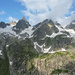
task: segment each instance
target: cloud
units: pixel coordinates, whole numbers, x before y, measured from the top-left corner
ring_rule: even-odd
[[[26,9],[21,11],[23,12],[22,13],[27,17],[29,17],[29,22],[33,25],[41,21],[42,21],[47,18],[50,19],[52,19],[54,21],[59,21],[61,23],[64,21],[65,17],[66,14],[70,14],[71,13],[71,15],[75,13],[73,12],[70,12],[70,8],[71,8],[74,1],[75,0],[16,0],[20,2],[21,2],[22,5],[25,6]]]
[[[3,11],[1,11],[0,14],[1,15],[5,14],[5,12]]]
[[[71,15],[74,14],[75,14],[75,11],[71,11]]]
[[[75,14],[71,13],[71,16],[60,19],[59,20],[61,21],[59,21],[62,25],[64,27],[69,24],[74,20],[75,20]]]
[[[18,19],[14,18],[10,16],[9,15],[8,19],[5,19],[9,22],[15,21],[18,22]]]

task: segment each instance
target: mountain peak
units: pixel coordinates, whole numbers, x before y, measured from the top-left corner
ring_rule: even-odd
[[[60,25],[56,20],[55,25]]]
[[[25,17],[26,16],[22,17],[22,21],[23,20],[27,21]]]
[[[0,28],[5,28],[5,27],[10,25],[11,24],[7,24],[4,22],[0,22]]]
[[[21,18],[23,19],[20,19],[16,25],[16,26],[13,27],[13,30],[17,33],[18,33],[25,29],[25,28],[29,28],[27,27],[31,26],[28,21],[27,21],[25,17]]]
[[[18,23],[15,21],[11,21],[13,22],[9,22],[8,24],[16,26],[15,25]]]
[[[75,31],[75,20],[73,20],[70,24],[65,27],[67,29],[74,29]]]

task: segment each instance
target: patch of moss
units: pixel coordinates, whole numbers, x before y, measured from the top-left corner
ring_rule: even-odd
[[[56,69],[52,71],[51,75],[55,74],[59,74],[58,75],[63,71],[59,69]]]
[[[64,73],[68,73],[68,70],[64,70],[58,69],[54,69],[51,74],[51,75],[55,74],[59,74],[58,75],[63,72]]]
[[[63,52],[57,52],[51,55],[51,57],[60,56],[70,55],[71,54],[67,51]]]
[[[75,53],[72,53],[71,57],[70,55],[71,59],[75,59]]]
[[[42,54],[40,57],[41,59],[46,58],[48,58],[50,54],[48,53],[44,53],[46,54]]]
[[[31,68],[30,66],[29,71],[31,71],[36,67],[33,65],[33,61],[31,61]]]

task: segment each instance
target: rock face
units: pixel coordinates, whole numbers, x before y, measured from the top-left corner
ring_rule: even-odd
[[[36,35],[38,41],[39,38],[40,39],[44,38],[46,35],[51,35],[53,33],[57,33],[59,30],[55,27],[54,23],[50,20],[47,20],[43,21],[43,22],[38,24],[38,25],[35,26],[36,28],[35,32],[33,34],[34,38]]]
[[[11,22],[7,24],[14,25],[14,26],[18,23],[16,21],[12,22],[14,21]]]
[[[70,24],[66,26],[66,29],[74,29],[75,31],[75,20],[70,23]]]
[[[61,47],[66,48],[69,46],[67,45],[71,45],[71,39],[70,34],[66,31],[65,30],[59,23],[53,24],[55,23],[51,20],[45,19],[47,20],[42,21],[44,22],[39,23],[32,28],[36,31],[33,32],[33,37],[32,38],[34,42],[36,50],[40,51],[38,50],[45,52],[46,48],[48,51],[52,51],[52,50],[56,51],[58,49],[63,48]]]
[[[36,25],[32,27],[31,27],[29,23],[24,16],[21,20],[20,19],[16,25],[17,26],[10,26],[4,23],[1,23],[0,32],[0,74],[3,75],[74,75],[75,73],[75,67],[74,69],[75,63],[75,39],[72,37],[71,36],[67,30],[66,30],[57,22],[55,23],[51,20],[49,20],[47,19],[42,22],[41,22]],[[74,22],[71,23],[74,24]]]
[[[11,25],[9,24],[5,24],[4,22],[0,22],[0,28],[6,28],[4,27]]]
[[[25,17],[24,17],[20,20],[19,20],[17,24],[15,24],[17,25],[13,27],[13,30],[17,33],[18,33],[25,29],[25,28],[29,28],[27,27],[31,26],[28,21],[27,21]]]

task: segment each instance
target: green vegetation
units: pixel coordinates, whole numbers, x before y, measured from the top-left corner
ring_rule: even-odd
[[[0,75],[10,75],[9,64],[9,60],[7,55],[5,45],[3,51],[4,59],[0,58]]]
[[[54,69],[51,74],[51,75],[56,74],[58,75],[63,72],[64,73],[68,73],[68,70],[64,70],[58,69]]]
[[[55,74],[59,75],[61,73],[71,73],[69,69],[67,68],[71,68],[72,64],[69,66],[68,62],[73,61],[75,58],[75,52],[70,50],[70,51],[57,52],[52,54],[50,53],[44,53],[46,54],[41,53],[37,54],[39,53],[34,49],[33,42],[29,39],[28,39],[21,41],[12,43],[8,48],[8,52],[13,61],[14,68],[17,73],[17,75],[19,71],[21,75],[36,75],[37,71],[38,72],[38,75],[39,75],[39,72],[40,74],[41,70],[44,70],[41,72],[47,72],[51,74],[51,75]],[[4,46],[3,53],[5,59],[1,59],[0,60],[1,60],[0,63],[0,65],[4,68],[0,68],[0,71],[4,70],[3,69],[7,72],[4,72],[7,74],[1,74],[4,75],[10,75],[9,68],[9,60],[6,52],[6,48]],[[50,42],[47,42],[53,40],[49,38],[46,39],[47,43],[46,44],[48,47],[50,44]],[[67,63],[69,67],[66,67]],[[33,74],[34,72],[35,74]],[[8,68],[5,68],[6,67]]]
[[[59,56],[64,56],[70,54],[68,51],[63,52],[62,51],[58,52],[57,52],[52,55]]]
[[[20,74],[27,74],[31,72],[34,68],[34,65],[32,61],[34,58],[38,58],[39,56],[39,55],[34,48],[32,41],[29,39],[28,39],[18,42],[15,43],[10,45],[8,48],[8,52],[10,55],[11,57],[12,55],[12,59],[14,63],[12,64],[16,66],[14,68],[17,70],[19,70],[20,67],[26,69]],[[27,67],[29,66],[30,66],[28,70]],[[30,64],[27,63],[30,62]]]
[[[47,58],[51,55],[48,53],[44,53],[46,54],[40,54],[42,55],[38,57],[40,57],[40,59]]]
[[[29,69],[29,71],[33,71],[33,70],[35,67],[32,60],[31,59],[30,65],[31,65]]]
[[[71,58],[74,59],[75,59],[75,53],[72,53]]]
[[[26,60],[27,58],[30,59],[28,58],[38,57],[38,54],[35,50],[33,44],[30,39],[25,39],[27,40],[24,40],[20,42],[15,43],[10,45],[8,49],[9,50],[9,54],[14,55],[13,58],[17,57],[15,58],[19,57],[22,58],[23,57],[27,57]]]

